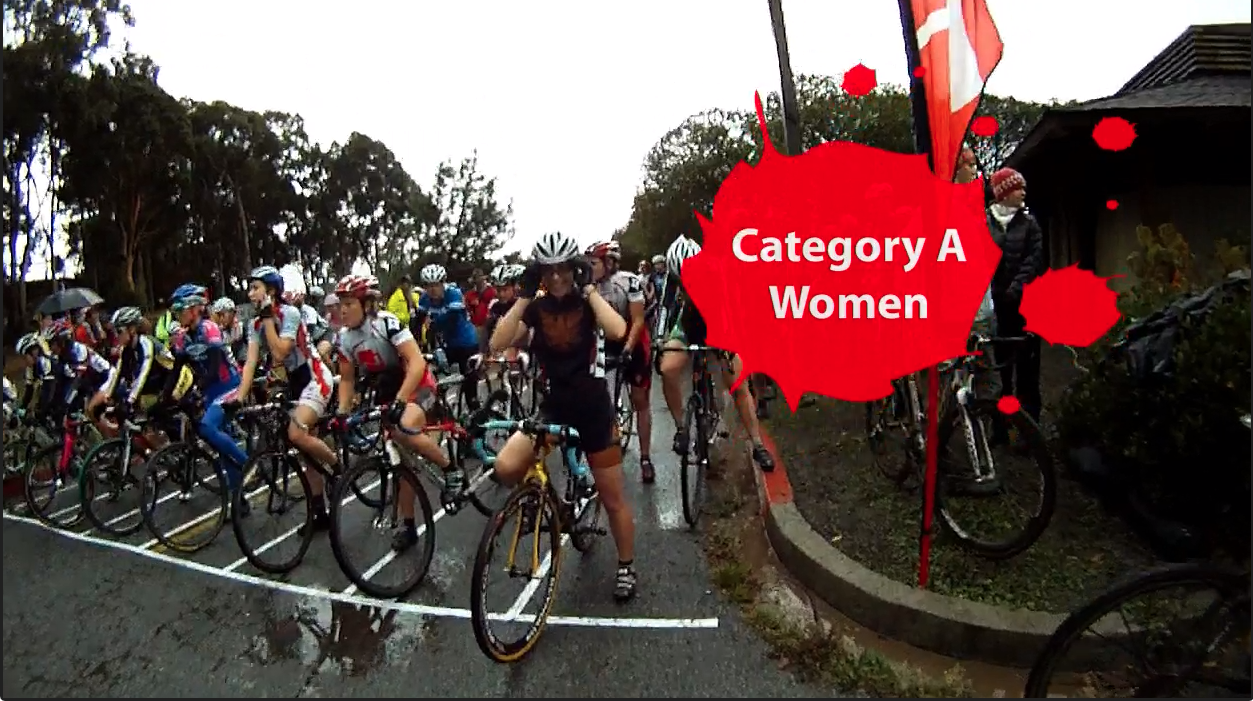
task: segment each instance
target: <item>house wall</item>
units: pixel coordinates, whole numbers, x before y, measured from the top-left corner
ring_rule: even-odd
[[[1214,272],[1215,242],[1219,239],[1248,242],[1250,234],[1250,214],[1253,203],[1249,186],[1203,186],[1191,185],[1160,188],[1146,195],[1112,194],[1120,206],[1115,210],[1101,210],[1097,217],[1096,231],[1095,272],[1101,276],[1120,275],[1131,276],[1126,260],[1128,255],[1140,248],[1136,233],[1136,226],[1145,225],[1154,228],[1170,222],[1182,233],[1190,245],[1198,273]],[[1112,287],[1123,290],[1132,282],[1128,277],[1113,282]],[[1051,246],[1053,256],[1063,255],[1055,246]]]

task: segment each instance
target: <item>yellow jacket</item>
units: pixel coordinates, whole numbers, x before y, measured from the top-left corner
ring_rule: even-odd
[[[404,290],[398,286],[389,299],[386,306],[386,310],[397,317],[406,328],[410,321],[410,307],[409,302],[405,299]],[[415,291],[413,294],[413,303],[415,307],[420,297],[420,293]]]

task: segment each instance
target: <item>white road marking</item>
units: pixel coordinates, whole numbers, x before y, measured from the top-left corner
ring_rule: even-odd
[[[234,582],[252,585],[296,595],[321,598],[357,606],[373,607],[407,613],[437,617],[469,619],[472,613],[467,609],[424,605],[405,602],[386,601],[316,589],[215,568],[192,560],[179,558],[132,545],[68,531],[57,530],[34,519],[3,513],[4,519],[37,527],[69,539],[127,552],[184,569],[220,577]],[[644,629],[713,629],[719,626],[718,618],[638,618],[614,617],[550,616],[548,622],[553,625],[584,627]],[[509,620],[505,614],[489,614],[493,620]],[[515,620],[526,621],[528,616],[520,616]]]

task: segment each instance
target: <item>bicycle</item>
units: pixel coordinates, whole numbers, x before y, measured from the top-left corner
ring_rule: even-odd
[[[1003,412],[995,399],[977,397],[975,385],[978,373],[998,371],[1000,366],[980,361],[992,344],[1024,342],[1028,337],[992,337],[975,333],[968,354],[937,366],[941,382],[947,389],[941,396],[938,438],[939,461],[935,508],[938,516],[964,549],[991,560],[1009,559],[1023,552],[1036,542],[1047,528],[1056,507],[1057,476],[1052,454],[1041,427],[1024,411]],[[1026,523],[1018,527],[1010,526],[1004,537],[988,539],[974,533],[974,529],[995,520],[986,502],[990,499],[1009,502],[1009,484],[1026,471],[999,469],[990,447],[999,439],[1007,443],[1011,440],[1010,430],[1031,464],[1030,475],[1038,477],[1038,489],[1034,495],[1034,511],[1027,514]],[[959,429],[970,465],[968,469],[959,469],[947,447]],[[960,508],[959,497],[974,497],[975,506],[967,512]]]
[[[937,365],[942,390],[938,423],[938,459],[934,509],[945,527],[963,549],[988,559],[1001,560],[1016,556],[1034,544],[1047,527],[1055,509],[1056,475],[1051,453],[1040,427],[1022,410],[1007,414],[999,410],[997,400],[976,396],[975,381],[979,375],[999,368],[979,361],[985,349],[994,343],[1021,341],[1026,337],[995,338],[974,334],[968,355]],[[879,470],[898,486],[912,491],[923,483],[926,460],[926,409],[920,393],[916,374],[892,382],[893,392],[886,398],[866,403],[867,440]],[[1000,436],[989,436],[989,426],[1014,430],[1041,479],[1034,510],[1023,525],[1000,538],[988,539],[974,533],[976,527],[994,522],[987,500],[1007,496],[1005,475],[999,472],[990,448]],[[971,467],[959,468],[947,447],[959,429]],[[888,462],[887,439],[894,434],[904,438],[904,459],[898,463]],[[976,506],[967,514],[957,507],[959,497],[977,498]]]
[[[374,529],[391,531],[403,524],[399,509],[400,501],[391,495],[399,495],[402,480],[407,484],[417,500],[419,513],[414,513],[418,536],[434,532],[435,517],[432,505],[413,466],[414,456],[394,441],[393,432],[399,432],[405,435],[422,435],[429,427],[413,430],[383,420],[384,411],[377,407],[365,413],[352,416],[347,421],[349,429],[361,423],[380,421],[381,455],[374,453],[365,456],[345,471],[332,492],[330,540],[332,552],[341,569],[357,588],[376,598],[396,598],[404,595],[420,584],[429,568],[434,552],[434,536],[423,539],[417,568],[408,578],[395,585],[386,585],[375,582],[373,577],[397,557],[397,552],[391,550],[367,567],[359,566],[350,555],[345,536],[344,506],[349,502],[348,487],[360,478],[378,474],[379,497],[369,506],[375,511],[369,525]],[[486,509],[473,494],[484,475],[467,484],[466,494],[479,510]],[[451,421],[437,429],[464,431],[457,423]],[[433,466],[428,466],[428,472],[435,471]],[[484,459],[484,471],[489,462]],[[454,452],[449,460],[457,459]]]
[[[255,426],[263,449],[253,452],[241,470],[241,482],[230,496],[230,518],[234,535],[247,561],[259,570],[271,574],[284,574],[293,570],[301,563],[315,535],[312,525],[314,506],[308,497],[313,491],[305,466],[312,466],[324,479],[324,494],[334,493],[339,479],[349,461],[351,440],[340,446],[340,469],[336,471],[322,464],[308,460],[291,442],[287,434],[291,410],[296,403],[281,392],[276,392],[266,404],[244,406],[238,401],[225,403],[224,408],[234,420],[249,422]],[[283,517],[296,505],[305,504],[304,516],[297,525],[276,538],[253,545],[243,531],[247,521],[254,520],[257,511],[252,508],[252,499],[262,495],[266,498],[264,513]],[[263,557],[294,532],[301,536],[295,554],[284,560],[270,560]],[[350,480],[349,485],[357,499],[371,505],[381,504],[382,500],[369,494],[374,484],[362,486]],[[334,416],[327,416],[321,420],[315,430],[324,429]],[[293,474],[300,490],[293,492]]]
[[[143,436],[144,428],[150,424],[150,418],[139,416],[128,416],[118,408],[108,408],[103,416],[117,420],[118,436],[99,442],[87,454],[83,463],[93,469],[83,469],[79,479],[80,498],[85,514],[95,530],[117,537],[123,537],[139,532],[144,526],[141,506],[118,515],[106,515],[100,511],[105,501],[116,504],[125,491],[142,492],[134,458],[140,458],[138,466],[142,467],[152,455],[152,450]],[[126,523],[127,518],[136,517],[132,523]],[[142,494],[139,499],[142,504]]]
[[[169,407],[157,410],[181,413],[180,439],[172,441],[154,452],[149,461],[141,483],[140,513],[145,526],[159,544],[171,550],[188,554],[196,552],[210,545],[225,526],[230,506],[231,494],[225,487],[229,482],[223,463],[224,458],[189,426],[196,421],[201,411],[199,396],[186,397]],[[157,524],[157,506],[174,500],[188,510],[202,511],[191,505],[200,489],[210,496],[211,508],[167,531]],[[253,447],[259,439],[255,430],[249,428],[243,432],[247,446]],[[158,497],[162,484],[168,482],[176,489],[169,494]]]
[[[499,663],[517,662],[533,649],[545,627],[556,597],[556,583],[562,563],[562,548],[567,538],[578,552],[587,552],[593,545],[597,536],[606,534],[606,530],[598,526],[601,506],[596,492],[580,493],[570,450],[580,437],[573,427],[525,419],[521,421],[491,421],[484,425],[484,430],[520,431],[536,439],[535,462],[525,477],[514,489],[503,507],[489,520],[479,544],[471,573],[471,620],[476,642],[487,658]],[[493,614],[487,610],[486,589],[497,535],[505,532],[506,523],[516,515],[519,523],[513,528],[506,570],[510,578],[524,577],[530,580],[523,594],[505,614]],[[566,485],[562,496],[558,496],[545,463],[554,442],[567,448],[560,451],[566,472]],[[511,622],[531,617],[530,624],[523,636],[511,642],[502,641],[492,627],[492,621]],[[518,545],[523,535],[532,533],[536,536],[528,557],[530,568],[522,572],[516,565]],[[543,598],[540,612],[532,617],[522,615],[521,608],[529,599],[528,592],[540,590]],[[549,552],[541,563],[539,549],[542,534],[549,540]],[[551,574],[547,586],[536,584],[535,579]],[[590,522],[584,520],[590,512]]]
[[[81,500],[76,498],[71,505],[55,511],[51,510],[59,493],[73,485],[76,497],[78,481],[83,469],[89,441],[98,435],[93,426],[80,411],[67,412],[62,424],[62,440],[45,446],[29,456],[24,481],[24,495],[29,510],[44,524],[61,529],[71,528],[81,522],[85,516]],[[45,488],[49,490],[46,500],[41,501],[36,491]],[[55,461],[55,468],[40,468],[43,461]]]
[[[1247,566],[1241,570],[1206,564],[1186,564],[1162,568],[1138,575],[1113,587],[1067,617],[1049,639],[1030,671],[1023,694],[1025,699],[1062,696],[1054,687],[1078,695],[1098,698],[1143,697],[1181,698],[1186,697],[1214,698],[1226,695],[1247,700],[1251,694],[1249,649],[1250,629],[1250,576]],[[1148,607],[1148,597],[1175,587],[1189,589],[1193,593],[1163,597],[1170,612],[1184,615],[1188,630],[1164,624]],[[1127,682],[1129,693],[1123,694],[1108,687],[1118,673],[1147,677]],[[1232,670],[1225,667],[1221,654],[1234,644]],[[1122,661],[1120,654],[1143,651],[1147,659]],[[1106,652],[1097,649],[1098,639],[1111,640],[1117,649]],[[1125,630],[1115,636],[1115,611]],[[1077,652],[1079,660],[1064,665],[1065,655]],[[1192,685],[1201,686],[1195,694],[1183,693]],[[1202,597],[1207,594],[1215,595],[1207,604]],[[1130,619],[1123,609],[1130,608]]]
[[[680,453],[680,478],[682,494],[682,507],[685,520],[691,528],[695,528],[703,511],[706,474],[711,465],[710,448],[715,440],[728,437],[730,432],[719,429],[721,410],[717,400],[714,377],[708,366],[708,354],[718,353],[722,360],[729,363],[729,354],[719,349],[702,345],[690,344],[684,347],[674,348],[659,347],[656,352],[659,366],[661,356],[667,352],[686,352],[692,354],[692,390],[685,404],[682,426],[688,436],[689,446]]]

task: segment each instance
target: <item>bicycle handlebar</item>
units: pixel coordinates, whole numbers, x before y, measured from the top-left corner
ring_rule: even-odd
[[[578,440],[580,436],[578,430],[568,425],[558,424],[551,424],[531,419],[521,420],[494,420],[486,422],[480,427],[482,431],[497,430],[517,431],[538,438],[542,438],[546,436],[557,436],[561,441],[572,440]]]

